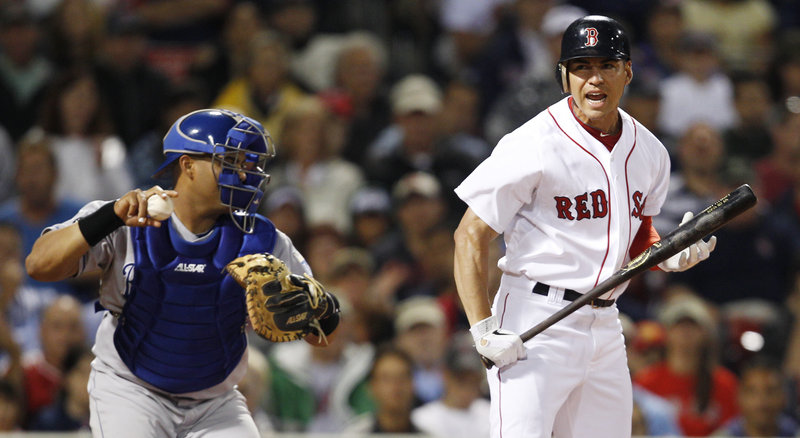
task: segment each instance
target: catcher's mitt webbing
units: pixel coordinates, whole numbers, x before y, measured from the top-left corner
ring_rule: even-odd
[[[258,253],[239,257],[231,262],[226,267],[227,272],[245,289],[247,309],[251,324],[258,335],[272,342],[286,342],[300,339],[313,331],[327,344],[327,340],[318,320],[328,313],[329,301],[326,293],[320,284],[309,276],[293,275],[283,261],[268,253]]]

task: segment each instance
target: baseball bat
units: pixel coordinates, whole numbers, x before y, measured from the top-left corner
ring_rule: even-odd
[[[520,335],[523,342],[527,341],[590,302],[612,289],[673,256],[709,234],[717,230],[735,217],[754,206],[758,200],[749,185],[744,184],[711,205],[688,221],[666,235],[652,245],[604,281],[546,319]],[[494,365],[492,361],[482,356],[481,358],[488,370]]]

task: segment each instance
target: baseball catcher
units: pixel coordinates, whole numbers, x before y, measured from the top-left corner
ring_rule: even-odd
[[[307,274],[303,276],[292,274],[284,262],[269,253],[257,253],[238,257],[226,266],[227,272],[245,289],[247,310],[252,327],[258,335],[272,342],[287,342],[301,339],[312,332],[327,344],[326,333],[331,333],[339,321],[339,304],[335,296],[325,291],[321,284]]]

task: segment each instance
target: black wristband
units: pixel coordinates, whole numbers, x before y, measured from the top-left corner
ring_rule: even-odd
[[[328,301],[327,309],[319,319],[320,327],[326,336],[331,334],[335,330],[339,323],[340,319],[340,306],[337,298],[332,294],[326,292],[326,297]]]
[[[122,219],[117,216],[114,210],[115,201],[111,201],[101,207],[96,211],[78,220],[78,225],[81,232],[86,241],[91,246],[95,245],[112,232],[124,225]]]

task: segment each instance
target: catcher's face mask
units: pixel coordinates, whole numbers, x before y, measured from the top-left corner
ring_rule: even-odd
[[[270,136],[258,121],[227,110],[205,109],[190,113],[177,120],[164,139],[164,152],[167,159],[156,172],[156,176],[168,167],[184,153],[197,153],[210,154],[216,170],[221,203],[229,208],[229,213],[235,224],[244,232],[252,233],[255,222],[254,215],[263,196],[262,187],[269,181],[269,176],[264,170],[267,160],[275,156],[275,150]]]

